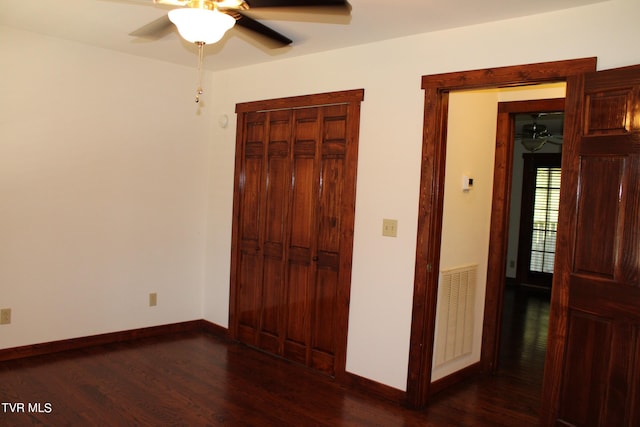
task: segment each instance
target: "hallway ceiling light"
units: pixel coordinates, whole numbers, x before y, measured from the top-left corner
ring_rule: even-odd
[[[537,123],[537,120],[540,116],[550,114],[558,114],[556,113],[541,113],[532,115],[533,122],[522,125],[521,133],[516,138],[528,152],[532,152],[539,151],[547,143],[558,145],[562,145],[562,136],[556,136],[551,134],[545,125]]]

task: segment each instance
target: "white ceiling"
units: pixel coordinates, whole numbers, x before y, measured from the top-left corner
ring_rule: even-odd
[[[250,15],[292,39],[294,44],[285,48],[269,49],[252,37],[234,28],[217,44],[206,47],[206,68],[212,70],[231,68],[411,35],[577,7],[602,1],[597,0],[349,0],[352,7],[351,16],[346,23],[304,22],[310,15],[254,10]],[[153,41],[131,37],[129,33],[166,14],[167,10],[154,6],[152,0],[0,0],[0,24],[126,53],[194,67],[196,60],[194,47],[181,40],[175,30],[161,38]]]

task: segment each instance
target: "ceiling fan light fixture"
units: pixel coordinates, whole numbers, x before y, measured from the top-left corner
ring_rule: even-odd
[[[199,43],[212,44],[218,42],[224,35],[227,31],[233,27],[236,21],[232,16],[215,10],[210,10],[198,8],[182,8],[169,11],[168,16],[171,22],[175,24],[181,37],[187,41],[193,43]]]

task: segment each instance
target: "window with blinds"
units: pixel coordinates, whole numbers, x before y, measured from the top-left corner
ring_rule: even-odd
[[[560,167],[537,167],[535,174],[535,184],[532,237],[531,241],[530,272],[553,273],[554,264],[560,193],[561,171]]]

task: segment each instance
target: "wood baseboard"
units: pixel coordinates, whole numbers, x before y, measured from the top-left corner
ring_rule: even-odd
[[[229,332],[228,328],[219,325],[209,321],[202,319],[198,322],[200,322],[200,329],[210,334],[220,338],[229,339]]]
[[[467,367],[462,369],[442,378],[431,383],[429,390],[429,394],[433,395],[441,391],[446,388],[464,380],[468,378],[481,372],[481,365],[479,361]]]
[[[405,403],[406,397],[406,392],[387,385],[382,384],[377,382],[357,375],[352,373],[346,372],[344,376],[344,384],[361,392],[367,393],[369,395],[373,395],[379,398],[401,404]]]
[[[0,349],[0,362],[10,360],[43,355],[76,349],[94,346],[135,340],[144,338],[183,332],[198,331],[203,331],[222,338],[228,338],[228,329],[203,319],[190,321],[136,329],[102,334],[23,346],[4,349]]]

